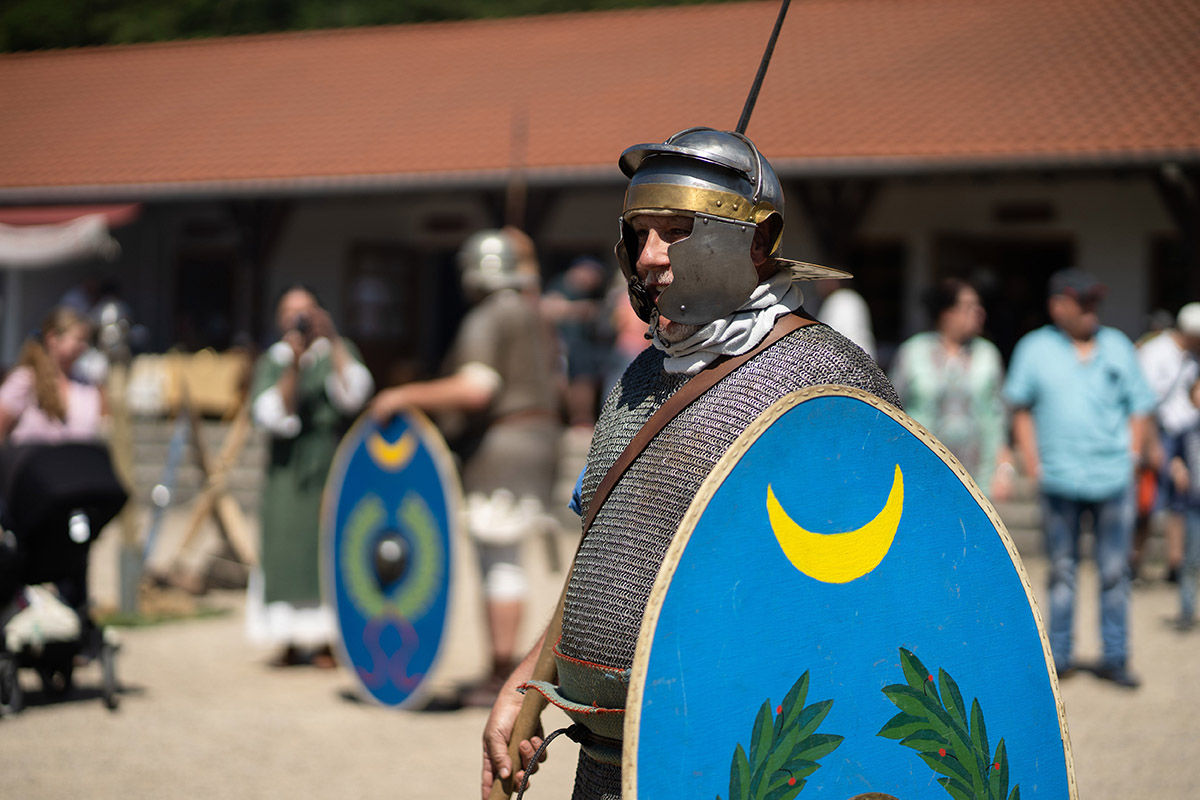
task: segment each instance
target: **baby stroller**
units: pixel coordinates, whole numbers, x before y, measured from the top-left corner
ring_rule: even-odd
[[[114,633],[95,624],[88,611],[87,568],[91,542],[124,505],[128,494],[115,474],[107,448],[101,443],[66,443],[0,447],[0,679],[0,715],[18,712],[24,703],[17,672],[21,668],[36,669],[48,696],[63,696],[72,690],[75,665],[99,660],[103,673],[102,695],[106,706],[114,710],[118,704],[115,670],[116,639]]]

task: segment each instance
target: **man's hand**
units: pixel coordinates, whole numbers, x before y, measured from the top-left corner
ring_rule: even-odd
[[[495,780],[508,778],[512,773],[513,764],[509,754],[509,744],[516,719],[521,708],[523,697],[516,689],[529,677],[521,675],[522,670],[519,666],[502,688],[485,726],[483,736],[482,782],[481,788],[483,800],[488,800]],[[522,769],[517,771],[513,777],[514,786],[520,785],[526,770],[531,774],[537,770],[537,764],[529,764],[532,758],[542,743],[542,732],[539,724],[538,732],[532,738],[522,741],[519,746]],[[540,760],[545,761],[545,753]]]
[[[405,396],[405,387],[401,386],[387,389],[379,392],[372,400],[369,405],[369,411],[373,419],[382,426],[386,425],[393,417],[410,406]]]

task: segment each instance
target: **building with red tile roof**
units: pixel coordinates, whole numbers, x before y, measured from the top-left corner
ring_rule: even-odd
[[[442,312],[454,248],[474,229],[516,218],[533,234],[549,273],[576,253],[610,253],[622,183],[615,161],[622,148],[697,124],[734,127],[778,8],[776,2],[751,2],[286,34],[0,55],[0,206],[142,203],[137,221],[114,232],[125,251],[115,264],[68,267],[24,284],[30,307],[45,305],[87,268],[118,271],[158,343],[226,344],[235,331],[264,336],[271,291],[298,277],[317,283],[334,309],[352,319],[359,278],[382,275],[422,300],[397,308],[437,335],[402,339],[428,365],[453,325],[453,312]],[[790,202],[787,255],[852,267],[888,342],[920,327],[919,289],[938,275],[981,271],[996,287],[1038,307],[1048,270],[1072,262],[1099,272],[1125,302],[1114,321],[1134,333],[1150,307],[1197,293],[1197,172],[1200,154],[1200,3],[1185,0],[810,0],[792,5],[748,131],[784,179]],[[395,349],[402,340],[388,333],[378,347]]]
[[[778,7],[771,1],[301,33],[0,55],[0,94],[8,111],[0,119],[0,199],[314,192],[499,182],[516,163],[525,167],[532,182],[615,178],[614,155],[629,143],[662,137],[696,123],[731,128],[736,122]],[[984,0],[813,0],[792,5],[748,132],[786,175],[807,175],[1157,163],[1200,158],[1200,5],[1190,0]]]

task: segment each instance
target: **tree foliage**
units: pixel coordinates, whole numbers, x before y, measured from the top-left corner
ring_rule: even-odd
[[[0,50],[6,52],[95,45],[144,42],[289,31],[465,19],[507,17],[559,12],[647,6],[680,5],[721,0],[334,0],[128,0],[6,0],[0,6]]]

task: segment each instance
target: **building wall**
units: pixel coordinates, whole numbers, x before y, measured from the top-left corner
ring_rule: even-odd
[[[149,329],[155,328],[155,313],[165,310],[162,301],[170,278],[162,257],[167,234],[162,224],[161,215],[152,207],[146,206],[136,221],[110,232],[121,248],[118,255],[111,261],[93,257],[30,271],[3,271],[3,310],[6,334],[0,344],[0,359],[6,364],[13,363],[25,335],[38,328],[50,309],[61,301],[66,293],[91,278],[116,281],[121,298],[131,306],[135,320],[146,324]],[[163,340],[155,339],[154,347],[164,347]]]
[[[354,328],[363,305],[354,299],[354,275],[375,268],[395,290],[393,324],[404,325],[417,350],[406,355],[429,366],[441,354],[462,312],[453,255],[468,234],[494,224],[496,210],[482,193],[464,190],[290,200],[270,252],[256,304],[251,290],[254,276],[243,228],[229,203],[218,201],[147,204],[137,222],[113,232],[123,250],[113,263],[93,261],[22,274],[19,303],[6,303],[6,313],[16,315],[16,331],[30,331],[62,294],[93,272],[118,278],[136,321],[145,325],[148,348],[160,351],[186,340],[180,305],[189,301],[189,286],[205,280],[205,259],[216,259],[227,285],[210,303],[222,304],[229,341],[244,339],[252,330],[271,331],[271,304],[282,286],[299,281],[313,285],[341,324]],[[945,240],[1000,242],[1068,241],[1077,265],[1094,272],[1111,290],[1101,318],[1134,337],[1142,332],[1150,300],[1150,271],[1153,241],[1175,231],[1152,185],[1144,178],[995,176],[985,179],[953,178],[885,180],[858,232],[862,242],[895,242],[903,251],[899,339],[927,325],[919,294],[946,265]],[[536,239],[545,273],[557,272],[578,255],[598,256],[615,270],[612,248],[616,240],[623,187],[603,185],[556,190],[539,198],[532,189],[529,207],[537,210]],[[810,224],[793,198],[789,210],[784,255],[805,260],[818,259]],[[1022,302],[1041,307],[1045,298],[1027,295]]]
[[[901,238],[908,249],[908,269],[905,278],[905,327],[908,334],[928,324],[920,307],[919,294],[935,275],[935,245],[939,235],[951,232],[989,238],[1033,241],[1067,239],[1074,243],[1075,263],[1059,266],[1077,266],[1095,274],[1110,289],[1101,319],[1135,337],[1143,331],[1149,300],[1149,275],[1152,242],[1156,236],[1170,235],[1174,228],[1151,184],[1145,179],[1100,177],[1051,180],[1013,177],[988,180],[892,181],[881,191],[861,230],[862,237]],[[1048,207],[1051,218],[1037,221],[1004,221],[999,215],[1004,207]],[[1044,297],[1029,297],[1028,303],[1044,303]]]
[[[623,184],[609,187],[592,187],[563,192],[552,205],[538,231],[538,247],[547,269],[581,255],[587,255],[601,259],[615,271],[616,265],[613,250],[619,236],[619,219],[622,207],[624,189]]]
[[[474,230],[487,224],[486,208],[470,193],[435,195],[370,196],[349,198],[310,199],[297,202],[289,216],[268,266],[268,300],[272,300],[287,283],[301,281],[312,285],[332,309],[340,309],[344,306],[345,276],[353,245],[361,243],[390,244],[408,247],[422,254],[437,253],[455,248],[458,242]]]
[[[331,311],[340,330],[357,342],[379,380],[388,382],[435,370],[462,313],[453,255],[466,236],[491,224],[489,211],[480,194],[447,192],[400,195],[309,199],[294,203],[267,265],[267,288],[260,314],[271,320],[273,302],[284,287],[298,281],[311,286]]]

